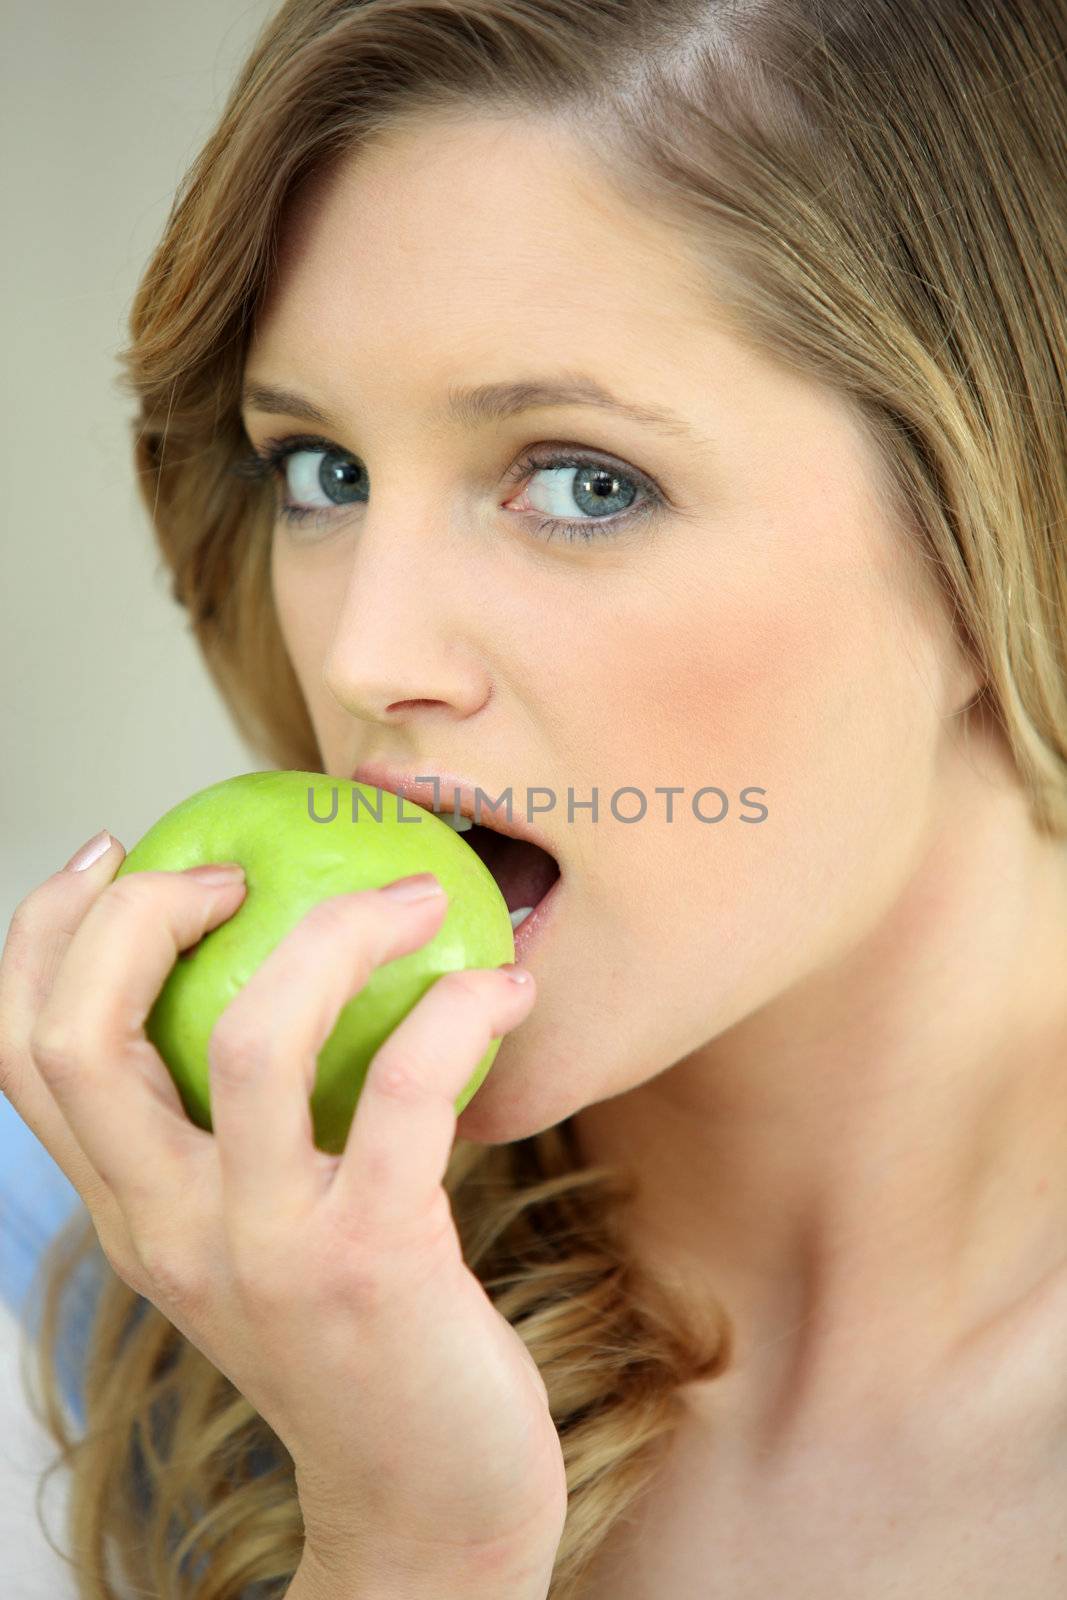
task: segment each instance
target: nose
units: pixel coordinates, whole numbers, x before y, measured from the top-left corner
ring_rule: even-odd
[[[433,528],[404,532],[368,518],[363,524],[322,671],[323,685],[346,712],[363,720],[389,721],[421,709],[437,709],[461,717],[471,715],[485,703],[491,691],[486,666],[478,662],[470,631],[476,614],[477,596],[456,580],[465,569],[449,556],[449,541],[442,532],[435,540]]]

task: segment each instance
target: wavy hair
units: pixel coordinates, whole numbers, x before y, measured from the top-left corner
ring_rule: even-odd
[[[247,447],[238,399],[251,326],[276,272],[281,222],[299,186],[407,117],[549,118],[585,139],[621,198],[670,227],[705,274],[709,306],[755,346],[848,398],[875,447],[902,533],[938,575],[961,638],[982,667],[984,706],[1004,731],[1039,831],[1067,838],[1067,12],[1058,0],[565,0],[287,0],[260,31],[214,131],[186,174],[133,302],[120,386],[136,400],[131,439],[140,492],[173,587],[237,729],[259,753],[281,768],[318,769],[320,755],[273,607],[268,570],[273,509],[268,490],[233,471]],[[110,1562],[143,1592],[175,1600],[240,1600],[283,1593],[301,1558],[302,1527],[290,1457],[260,1416],[204,1356],[108,1268],[83,1209],[54,1240],[41,1268],[46,1290],[36,1407],[71,1473],[67,1531],[82,1600],[115,1600]],[[593,1557],[654,1476],[679,1415],[678,1386],[722,1372],[730,1361],[731,1319],[715,1299],[697,1320],[627,1259],[616,1223],[635,1180],[617,1167],[582,1168],[569,1123],[496,1147],[456,1140],[445,1180],[468,1264],[531,1352],[544,1378],[566,1461],[570,1505],[549,1596],[577,1600]],[[73,1438],[58,1406],[54,1364],[65,1283],[95,1247],[102,1286],[84,1362],[86,1434]]]

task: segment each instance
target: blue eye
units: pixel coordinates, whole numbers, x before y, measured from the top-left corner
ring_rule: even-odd
[[[652,515],[666,504],[665,497],[649,477],[593,452],[553,453],[547,446],[524,453],[507,474],[512,483],[537,475],[554,476],[556,480],[539,491],[540,505],[534,500],[532,510],[556,512],[540,522],[535,529],[543,537],[587,541],[623,530]],[[306,435],[269,440],[234,465],[233,474],[251,480],[273,479],[283,490],[277,508],[280,519],[295,525],[313,516],[318,527],[328,525],[340,510],[366,502],[370,490],[367,475],[359,459],[326,439]],[[572,508],[589,514],[581,520],[568,520],[565,514]],[[531,499],[532,481],[524,492]]]

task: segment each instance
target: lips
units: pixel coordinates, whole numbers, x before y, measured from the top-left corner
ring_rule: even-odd
[[[353,781],[385,789],[431,811],[435,810],[446,819],[458,813],[473,823],[463,835],[493,875],[511,913],[535,908],[561,876],[561,868],[546,839],[513,804],[493,811],[487,802],[508,791],[506,786],[475,785],[453,774],[437,773],[437,792],[432,781],[434,774],[423,769],[417,774],[407,774],[380,764],[369,762],[361,764],[352,775]]]

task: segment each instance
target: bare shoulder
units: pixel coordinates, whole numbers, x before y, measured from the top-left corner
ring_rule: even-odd
[[[892,1432],[866,1435],[862,1425],[799,1449],[760,1478],[723,1472],[708,1429],[683,1420],[648,1491],[610,1535],[591,1573],[581,1600],[769,1600],[787,1593],[808,1600],[845,1592],[854,1600],[883,1600],[886,1593],[965,1594],[972,1600],[1060,1600],[1067,1591],[1067,1275],[1049,1282],[1007,1321],[972,1340],[940,1382],[921,1395]]]

